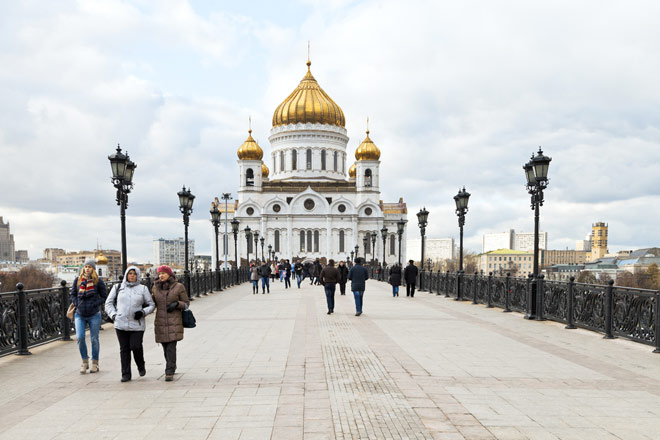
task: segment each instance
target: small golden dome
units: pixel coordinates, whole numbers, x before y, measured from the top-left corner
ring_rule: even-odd
[[[349,177],[350,178],[355,178],[356,176],[356,163],[352,164],[348,171]]]
[[[272,123],[273,127],[290,124],[303,123],[312,123],[333,125],[341,127],[345,127],[345,118],[342,110],[327,94],[319,85],[311,73],[310,68],[311,62],[307,60],[308,71],[297,87],[276,109],[273,116]]]
[[[262,174],[262,177],[268,177],[269,175],[269,169],[264,162],[263,164],[262,162],[261,170]]]
[[[367,136],[356,150],[355,155],[356,160],[379,160],[381,154],[379,149],[373,142],[369,137],[369,130],[366,131]]]
[[[263,151],[256,141],[252,138],[251,134],[252,130],[250,128],[248,137],[245,141],[239,148],[237,153],[239,160],[261,160],[263,157]]]
[[[99,254],[97,258],[96,257],[97,264],[102,265],[108,265],[108,261],[107,257],[102,254],[102,252],[99,252]]]

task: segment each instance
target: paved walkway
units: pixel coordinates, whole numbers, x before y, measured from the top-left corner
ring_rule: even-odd
[[[101,336],[101,373],[80,375],[76,343],[59,341],[32,350],[33,356],[0,357],[0,438],[5,439],[249,439],[598,439],[660,439],[660,357],[650,347],[619,339],[606,341],[596,333],[580,330],[566,330],[558,323],[525,321],[521,316],[419,292],[415,298],[392,297],[387,284],[369,281],[365,298],[365,314],[355,318],[352,296],[337,296],[336,313],[327,316],[323,289],[307,285],[287,291],[276,281],[269,295],[251,295],[251,286],[243,285],[192,302],[199,327],[186,331],[185,339],[179,346],[178,371],[174,382],[164,382],[162,351],[154,342],[151,316],[145,336],[146,377],[120,384],[118,345],[112,328],[107,324]]]

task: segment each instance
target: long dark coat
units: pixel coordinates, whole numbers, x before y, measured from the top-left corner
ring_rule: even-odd
[[[174,276],[163,282],[157,280],[154,284],[152,294],[157,309],[154,324],[155,339],[157,343],[179,341],[183,339],[184,335],[184,331],[181,312],[190,302],[183,284],[179,283]],[[177,309],[171,312],[167,312],[167,305],[175,301],[178,302]]]
[[[418,268],[413,264],[409,264],[404,270],[404,278],[407,284],[415,284],[417,279],[418,272]]]
[[[391,267],[390,272],[389,283],[393,286],[400,286],[401,284],[401,278],[402,276],[401,271],[401,267],[397,264],[396,264]]]

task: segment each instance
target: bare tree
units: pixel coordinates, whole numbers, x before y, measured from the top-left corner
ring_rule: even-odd
[[[24,285],[24,289],[27,290],[53,287],[55,277],[51,274],[34,265],[29,265],[22,268],[17,272],[14,273],[0,274],[0,283],[1,281],[0,291],[5,292],[16,290],[16,284],[20,282]]]

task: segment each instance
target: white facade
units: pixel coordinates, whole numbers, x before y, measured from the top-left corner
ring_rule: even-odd
[[[482,238],[482,253],[484,253],[499,249],[507,249],[523,251],[534,251],[534,233],[525,233],[527,232],[516,233],[514,229],[510,229],[504,232],[484,234]],[[539,249],[547,249],[547,243],[548,239],[547,232],[539,232]]]
[[[154,260],[156,265],[161,265],[178,266],[183,267],[185,264],[185,242],[184,238],[168,239],[161,238],[153,240],[154,254]],[[192,261],[194,257],[194,240],[188,239],[188,245],[189,261]]]
[[[431,258],[434,262],[442,260],[453,259],[456,255],[454,239],[452,238],[435,238],[437,239],[425,238],[425,259]],[[410,239],[406,242],[409,257],[417,261],[421,258],[421,238]]]

